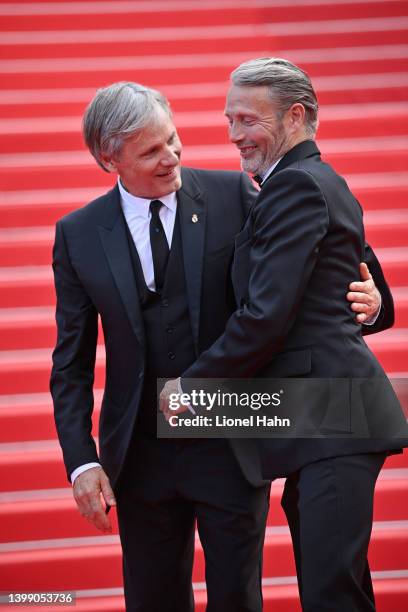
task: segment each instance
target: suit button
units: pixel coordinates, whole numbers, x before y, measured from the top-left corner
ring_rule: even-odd
[[[167,299],[163,298],[165,299],[162,299],[161,303],[163,307],[168,307],[169,303]]]
[[[166,331],[168,334],[172,334],[174,331],[174,327],[170,326],[169,325],[166,329]]]
[[[139,379],[142,379],[144,375],[144,371],[139,372],[139,376],[138,374]]]
[[[173,352],[169,352],[168,354],[168,358],[171,360],[174,360],[176,356]]]

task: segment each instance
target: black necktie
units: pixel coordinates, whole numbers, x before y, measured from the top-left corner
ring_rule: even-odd
[[[262,177],[258,175],[254,175],[252,178],[260,187],[262,183],[263,182],[263,178]]]
[[[153,200],[150,204],[151,219],[150,222],[150,240],[152,253],[156,291],[160,293],[163,289],[169,253],[169,247],[162,223],[160,219],[159,212],[163,204],[160,200]]]

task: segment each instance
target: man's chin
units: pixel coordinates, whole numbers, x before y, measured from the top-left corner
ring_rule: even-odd
[[[253,160],[241,158],[241,169],[246,173],[254,175],[259,174],[259,170],[260,164]]]
[[[161,197],[177,191],[181,188],[182,184],[180,173],[171,180],[165,180],[161,182],[160,187],[158,184],[156,191],[161,193]]]

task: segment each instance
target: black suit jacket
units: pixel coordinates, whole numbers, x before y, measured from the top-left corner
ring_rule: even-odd
[[[125,221],[121,208],[119,191],[115,186],[111,191],[82,208],[66,216],[57,223],[53,262],[57,300],[56,316],[58,332],[51,377],[51,391],[54,399],[55,419],[68,477],[76,467],[88,462],[101,461],[112,482],[116,486],[124,464],[139,406],[144,376],[145,344],[143,323],[127,240]],[[240,173],[204,171],[183,168],[182,174],[183,185],[177,196],[180,209],[183,253],[191,323],[197,356],[209,347],[223,332],[234,303],[230,294],[229,269],[236,234],[240,231],[257,194],[246,175]],[[102,322],[106,346],[106,378],[99,431],[100,459],[91,432],[91,422],[98,314]],[[252,441],[233,441],[234,451],[248,480],[256,486],[262,483],[258,453]],[[372,251],[367,247],[366,258],[382,291],[384,309],[376,329],[389,325],[393,319],[392,299],[385,284],[381,286],[380,268],[375,266]],[[198,214],[199,222],[192,223],[192,214]],[[346,284],[358,276],[352,274]]]
[[[344,181],[330,166],[323,162],[314,141],[305,141],[288,152],[265,183],[243,229],[236,238],[232,278],[238,308],[229,320],[224,334],[182,375],[186,386],[188,379],[261,376],[268,377],[358,378],[384,377],[382,368],[363,340],[360,328],[344,296],[350,279],[359,278],[359,262],[365,259],[365,242],[361,208]],[[308,462],[332,455],[399,448],[401,441],[381,440],[275,440],[262,443],[265,477],[285,476]],[[388,296],[385,280],[376,274],[376,280]],[[402,423],[402,413],[396,402],[397,421]],[[378,273],[378,266],[371,264],[372,270]]]
[[[53,355],[51,386],[55,410],[55,419],[68,476],[77,467],[85,463],[99,460],[94,440],[91,435],[91,416],[93,408],[93,389],[98,314],[102,322],[106,348],[106,380],[99,427],[100,460],[114,486],[117,484],[131,439],[139,406],[144,376],[145,346],[143,323],[127,239],[125,221],[121,208],[117,185],[105,195],[60,220],[57,224],[53,258],[57,303],[56,317],[58,330],[58,339]],[[229,270],[235,235],[239,232],[257,193],[248,177],[242,173],[197,170],[182,168],[183,185],[177,196],[180,215],[184,266],[192,331],[197,356],[212,344],[223,331],[231,309],[227,293]],[[253,474],[253,460],[247,460],[248,453],[245,449],[239,458],[248,479],[255,484],[261,484]],[[193,214],[198,215],[198,222],[192,223]]]

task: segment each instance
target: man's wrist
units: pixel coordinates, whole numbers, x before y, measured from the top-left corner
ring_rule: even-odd
[[[88,470],[95,467],[101,467],[99,463],[95,462],[92,462],[81,465],[72,472],[70,476],[72,486],[74,484],[75,480],[79,475]]]
[[[377,312],[368,319],[362,323],[364,324],[362,325],[371,326],[372,326],[377,322],[378,318],[380,315],[382,307],[382,303],[381,302]]]

